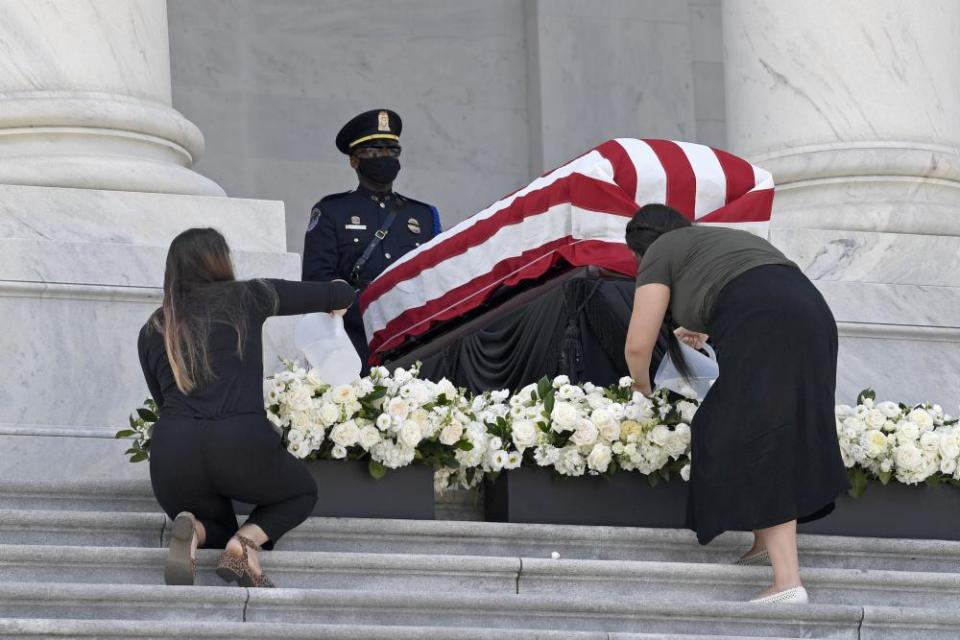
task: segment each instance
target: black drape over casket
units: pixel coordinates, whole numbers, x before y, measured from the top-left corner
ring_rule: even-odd
[[[545,376],[568,375],[573,382],[592,382],[598,385],[609,385],[628,375],[624,354],[624,346],[634,295],[634,280],[588,266],[555,275],[546,282],[520,290],[513,288],[500,291],[485,305],[453,326],[445,325],[440,332],[432,332],[388,355],[383,362],[388,367],[409,366],[418,361],[422,363],[421,376],[434,381],[445,377],[458,386],[477,392],[495,389],[518,389]],[[664,351],[665,339],[662,335],[653,358],[652,375]]]

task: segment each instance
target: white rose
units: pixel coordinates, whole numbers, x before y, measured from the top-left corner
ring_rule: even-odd
[[[954,433],[945,433],[940,437],[939,446],[940,455],[946,459],[957,459],[960,455],[960,436]]]
[[[879,429],[887,421],[887,417],[883,412],[875,408],[866,412],[864,419],[863,419],[867,426],[874,429]]]
[[[670,435],[670,429],[664,425],[657,425],[650,431],[650,440],[657,445],[664,447]]]
[[[691,423],[698,408],[697,404],[687,401],[679,401],[676,406],[676,407],[679,412],[681,420],[687,423]]]
[[[589,446],[595,443],[599,434],[597,427],[591,421],[583,420],[579,425],[569,440],[578,446]]]
[[[619,388],[631,388],[634,382],[630,376],[626,376],[619,379],[618,384]]]
[[[356,401],[356,394],[354,388],[350,385],[339,385],[331,391],[331,398],[333,402],[340,404],[348,404]]]
[[[560,375],[555,377],[553,381],[553,387],[558,390],[561,387],[570,383],[569,377],[565,375]]]
[[[333,427],[330,433],[330,440],[336,444],[345,447],[349,447],[357,444],[360,435],[360,431],[355,421],[351,420],[340,424]]]
[[[588,456],[586,461],[589,468],[594,471],[601,473],[606,472],[612,459],[612,451],[610,447],[601,443],[596,443]]]
[[[496,436],[490,438],[488,445],[488,448],[492,450],[497,450],[502,449],[503,445],[502,439]]]
[[[934,432],[925,432],[920,437],[920,448],[927,452],[938,452],[940,436]]]
[[[444,427],[440,433],[439,440],[443,445],[451,446],[457,443],[462,437],[464,429],[462,423],[454,421]]]
[[[387,413],[389,413],[391,417],[397,418],[399,420],[406,420],[409,414],[410,410],[409,404],[404,399],[397,397],[393,397],[389,402],[387,406]]]
[[[601,437],[608,442],[614,442],[619,440],[621,431],[621,427],[619,421],[612,421],[603,424],[599,429]]]
[[[904,444],[897,447],[894,454],[894,460],[899,470],[911,471],[915,471],[919,469],[923,462],[922,451],[912,444]]]
[[[492,401],[495,403],[502,403],[507,400],[510,394],[509,390],[496,390],[491,392],[490,396]]]
[[[320,418],[323,423],[328,426],[333,424],[340,419],[340,408],[335,404],[331,402],[323,402],[320,408]]]
[[[411,420],[406,420],[401,426],[398,432],[398,441],[408,448],[413,448],[417,446],[423,437],[422,432],[418,424]]]
[[[942,474],[949,475],[953,475],[957,471],[958,467],[957,461],[954,459],[943,459],[940,463],[940,470]]]
[[[876,409],[883,413],[886,418],[891,419],[898,418],[901,413],[900,407],[896,403],[887,401],[876,404]]]
[[[887,441],[887,437],[879,430],[873,429],[864,433],[863,440],[863,445],[869,457],[874,458],[880,455],[886,449]]]
[[[901,445],[915,442],[920,436],[919,426],[911,422],[903,422],[898,424],[896,434],[897,440]]]
[[[336,459],[342,459],[346,458],[347,454],[347,449],[340,445],[335,445],[331,450],[331,456]]]
[[[526,420],[517,420],[512,425],[512,438],[513,442],[518,449],[522,449],[533,446],[536,442],[537,434],[538,430],[533,422]]]
[[[553,423],[552,427],[554,431],[564,431],[571,430],[575,428],[578,416],[578,412],[572,404],[565,402],[557,402],[550,416]]]
[[[364,450],[368,450],[379,442],[381,438],[380,433],[376,427],[369,425],[362,428],[359,434],[358,441],[360,445]]]
[[[927,411],[921,408],[917,408],[910,412],[907,417],[908,420],[916,425],[922,431],[930,430],[933,426],[933,418]]]

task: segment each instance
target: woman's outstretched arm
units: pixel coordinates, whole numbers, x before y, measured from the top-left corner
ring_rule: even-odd
[[[273,287],[277,294],[278,303],[276,313],[270,315],[294,315],[318,312],[331,312],[348,308],[355,302],[356,292],[353,287],[344,281],[338,280],[327,282],[302,282],[274,279],[267,280]]]
[[[653,352],[670,300],[670,288],[662,284],[647,284],[636,289],[631,317],[629,323],[625,347],[625,356],[630,374],[634,381],[634,388],[645,395],[652,395],[652,385],[649,372]]]

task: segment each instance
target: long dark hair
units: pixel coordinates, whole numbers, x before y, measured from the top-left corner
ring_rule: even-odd
[[[252,293],[251,287],[242,287],[239,295],[233,295],[218,283],[236,283],[229,247],[222,234],[211,228],[191,228],[179,234],[171,243],[166,260],[163,301],[162,307],[152,316],[150,324],[163,335],[166,352],[177,386],[184,394],[215,377],[208,354],[208,337],[212,323],[223,323],[232,327],[237,333],[237,353],[242,354],[247,327],[244,309],[248,292]]]
[[[652,244],[665,233],[692,226],[690,220],[677,210],[662,204],[647,204],[639,209],[627,225],[625,236],[627,244],[637,257],[638,263],[642,267],[643,256]],[[683,355],[679,341],[673,332],[678,326],[673,319],[668,308],[660,334],[666,345],[666,349],[676,367],[683,377],[687,379],[692,378],[692,373]]]

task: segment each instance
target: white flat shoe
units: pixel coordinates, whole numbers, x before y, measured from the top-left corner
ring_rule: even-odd
[[[765,549],[747,555],[735,561],[734,565],[749,566],[753,566],[770,565],[770,560],[768,551]]]
[[[808,594],[805,588],[801,586],[781,591],[765,597],[750,600],[751,603],[774,604],[808,604]]]

